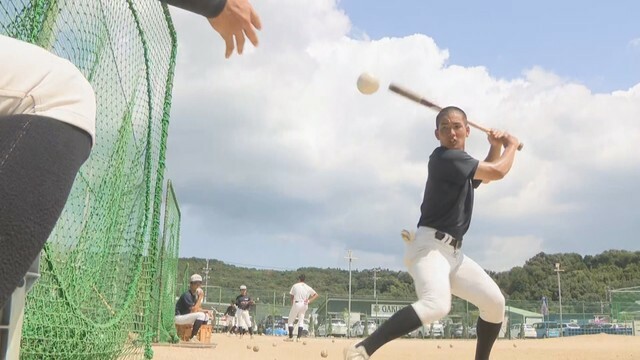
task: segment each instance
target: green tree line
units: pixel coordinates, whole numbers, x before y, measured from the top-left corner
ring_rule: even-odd
[[[640,251],[609,250],[600,254],[582,256],[575,253],[546,254],[542,252],[527,260],[523,266],[518,266],[503,272],[489,272],[499,285],[508,300],[538,300],[544,295],[551,301],[556,301],[558,297],[557,275],[554,264],[560,263],[561,269],[562,299],[568,301],[609,302],[611,289],[640,286]],[[346,269],[305,267],[294,270],[270,270],[236,266],[209,259],[209,284],[225,289],[224,296],[225,302],[232,296],[227,289],[237,289],[240,284],[246,284],[253,293],[277,292],[276,302],[282,302],[282,292],[288,292],[292,284],[296,282],[298,274],[304,273],[309,284],[322,296],[344,296],[348,295],[349,273]],[[415,294],[412,279],[406,271],[398,271],[387,269],[352,270],[352,296],[356,298],[373,298],[374,282],[379,299],[415,299]],[[178,269],[178,284],[186,285],[186,277],[193,273],[203,274],[207,262],[204,258],[179,258]],[[264,296],[263,303],[273,301]]]

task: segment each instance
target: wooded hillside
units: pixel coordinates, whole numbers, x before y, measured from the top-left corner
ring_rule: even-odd
[[[609,301],[607,289],[640,286],[640,252],[609,250],[597,255],[582,256],[574,253],[552,254],[539,253],[530,259],[523,265],[504,272],[489,272],[509,300],[538,300],[544,295],[552,301],[557,300],[557,276],[555,270],[555,263],[559,262],[563,271],[561,275],[563,301]],[[228,301],[241,283],[250,287],[250,293],[261,295],[267,304],[272,296],[279,303],[284,292],[288,293],[291,285],[296,282],[297,273],[305,273],[308,283],[319,293],[323,295],[329,294],[336,296],[348,294],[349,273],[346,269],[324,268],[302,268],[295,270],[269,270],[241,267],[230,265],[218,260],[209,260],[209,284],[219,288],[219,296]],[[415,298],[412,280],[407,271],[394,271],[387,269],[378,269],[376,273],[376,286],[379,298],[411,299]],[[352,293],[354,297],[373,297],[374,279],[374,269],[352,271]],[[202,274],[207,260],[196,258],[180,258],[179,263],[179,273],[182,278],[196,272]]]

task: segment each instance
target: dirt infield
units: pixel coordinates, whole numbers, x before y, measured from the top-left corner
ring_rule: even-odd
[[[323,359],[320,352],[325,351],[329,354],[325,359],[334,360],[342,360],[342,348],[356,340],[317,338],[307,338],[301,343],[292,343],[284,342],[283,337],[255,336],[252,341],[247,337],[241,339],[220,334],[213,334],[212,341],[218,345],[214,349],[154,346],[154,360],[232,359],[237,360],[254,360],[258,359],[277,360],[292,360]],[[640,336],[622,336],[601,334],[599,335],[577,336],[560,339],[498,340],[492,353],[492,360],[553,360],[640,359]],[[400,339],[387,344],[378,351],[371,359],[411,360],[426,359],[432,360],[474,359],[475,340],[434,340]],[[258,351],[253,351],[256,345]]]

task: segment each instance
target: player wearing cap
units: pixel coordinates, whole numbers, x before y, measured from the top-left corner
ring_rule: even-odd
[[[247,288],[245,285],[241,285],[240,288],[241,294],[236,297],[236,302],[237,310],[236,315],[238,319],[238,327],[240,331],[240,335],[241,337],[246,333],[247,329],[252,339],[253,337],[253,332],[251,320],[249,311],[254,302],[247,294]]]
[[[405,242],[405,263],[413,280],[418,300],[412,304],[398,311],[365,339],[345,349],[344,360],[367,360],[383,345],[416,329],[446,316],[451,308],[451,297],[455,295],[477,306],[479,314],[477,326],[476,360],[488,360],[493,346],[501,330],[505,308],[505,299],[499,287],[480,265],[462,252],[463,238],[470,226],[474,202],[474,191],[480,184],[502,179],[511,169],[519,143],[518,139],[508,133],[493,129],[488,132],[489,152],[484,161],[479,161],[465,152],[465,142],[471,131],[465,112],[457,107],[451,106],[441,110],[436,117],[435,137],[440,141],[440,146],[433,151],[428,162],[428,174],[418,227],[415,233],[404,230],[402,236]]]
[[[301,273],[298,277],[298,282],[292,286],[290,291],[291,307],[288,319],[288,331],[289,337],[284,341],[293,341],[293,336],[294,322],[297,317],[298,320],[298,325],[297,342],[301,338],[302,334],[305,314],[308,309],[308,305],[316,299],[319,295],[310,286],[305,283],[305,275]]]
[[[236,315],[237,309],[234,301],[231,301],[230,305],[229,305],[224,314],[226,319],[226,325],[224,331],[225,332],[229,334],[232,334],[236,332],[236,326],[237,322],[236,319]]]
[[[208,321],[208,314],[200,308],[204,297],[204,294],[202,288],[201,290],[202,278],[199,274],[193,274],[190,278],[190,286],[188,290],[180,296],[176,304],[174,321],[176,325],[192,325],[192,331],[189,342],[198,342],[197,337],[196,337],[200,329],[201,325]]]

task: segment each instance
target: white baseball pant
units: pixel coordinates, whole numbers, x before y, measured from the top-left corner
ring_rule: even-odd
[[[293,326],[296,318],[298,319],[298,327],[302,327],[304,323],[304,318],[305,314],[308,309],[308,305],[303,301],[299,301],[293,303],[290,310],[288,320],[288,326],[291,327]]]
[[[238,309],[236,314],[238,318],[238,326],[247,330],[252,327],[250,316],[250,314],[248,310],[244,310]]]
[[[95,144],[96,104],[96,98],[92,87],[77,67],[67,60],[57,56],[38,46],[5,36],[0,34],[0,48],[4,55],[0,57],[0,116],[16,114],[30,114],[48,117],[70,124],[87,132]]]
[[[405,263],[414,281],[418,300],[412,306],[424,325],[429,324],[446,316],[451,308],[451,294],[455,295],[472,303],[478,307],[481,319],[493,323],[499,323],[503,321],[505,308],[505,300],[498,286],[482,267],[458,250],[442,241],[435,238],[435,229],[419,226],[413,238],[406,242]]]
[[[230,328],[237,325],[237,319],[235,315],[233,316],[227,315],[226,318],[226,326],[230,327]]]
[[[208,321],[208,319],[207,315],[203,312],[193,312],[195,313],[191,313],[182,315],[177,315],[174,317],[174,321],[176,325],[192,325],[197,320],[204,321]]]

